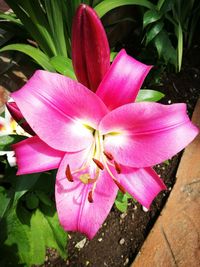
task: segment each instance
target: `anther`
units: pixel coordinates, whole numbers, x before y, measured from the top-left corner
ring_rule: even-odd
[[[88,196],[88,201],[91,203],[93,203],[93,198],[92,191],[89,191]]]
[[[94,158],[92,158],[92,159],[99,169],[104,170],[104,165],[98,160]]]
[[[107,152],[103,151],[105,152],[103,152],[105,156],[106,156],[108,160],[112,161],[113,159],[113,157],[111,153]]]
[[[73,182],[73,180],[74,182],[73,177],[71,173],[69,164],[68,163],[66,170],[65,175],[66,173],[66,179],[67,177],[68,181]]]
[[[126,191],[124,187],[116,180],[113,180],[118,187],[120,191],[124,194],[126,193]]]
[[[121,168],[119,164],[115,161],[114,160],[114,165],[117,172],[119,175],[121,172]]]

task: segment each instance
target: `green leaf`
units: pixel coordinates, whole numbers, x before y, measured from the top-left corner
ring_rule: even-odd
[[[126,212],[128,207],[128,199],[132,199],[132,196],[129,194],[128,193],[124,194],[120,191],[119,190],[116,198],[115,203],[115,204],[118,210],[122,212]]]
[[[15,193],[14,200],[14,204],[17,204],[17,202],[25,193],[31,189],[32,189],[39,179],[41,175],[40,173],[35,173],[33,174],[23,175],[15,177],[15,184],[14,189]]]
[[[147,89],[141,89],[138,94],[137,99],[136,97],[136,102],[156,102],[163,98],[165,95],[162,93],[158,91]]]
[[[117,7],[128,5],[137,5],[149,8],[150,9],[154,8],[154,6],[150,1],[144,0],[105,0],[101,2],[95,7],[95,10],[100,18],[102,17],[108,12],[113,9]]]
[[[59,1],[45,0],[45,7],[47,15],[47,16],[51,30],[54,42],[57,52],[58,56],[59,55],[67,56],[67,49],[66,42],[67,38],[66,31],[64,23],[63,12],[63,7],[61,3]]]
[[[113,62],[118,53],[119,52],[111,52],[110,55],[110,62]]]
[[[45,218],[48,222],[48,223],[51,228],[53,234],[51,244],[47,245],[56,249],[58,249],[57,250],[63,259],[67,257],[66,244],[67,246],[67,239],[68,235],[67,234],[61,226],[58,219],[57,212],[56,212],[54,207],[46,206],[47,207],[43,208],[43,213],[45,214]]]
[[[158,20],[162,17],[162,14],[155,10],[147,10],[149,11],[145,12],[143,19],[143,26],[144,28],[148,25]]]
[[[160,33],[164,26],[164,23],[163,22],[159,22],[155,24],[151,27],[151,28],[146,34],[146,45],[150,42]]]
[[[38,208],[39,203],[39,199],[38,198],[34,192],[29,192],[31,193],[27,193],[26,196],[26,204],[27,208],[32,210]]]
[[[4,136],[0,136],[0,151],[10,151],[12,150],[11,145],[15,144],[16,143],[26,139],[27,138],[26,136],[16,135],[2,135]]]
[[[19,19],[17,19],[14,13],[10,13],[6,14],[7,13],[1,13],[0,11],[0,19],[3,19],[14,23],[22,26],[23,25]]]
[[[46,55],[51,56],[56,55],[56,51],[54,43],[51,36],[50,35],[50,28],[47,22],[46,15],[44,10],[40,2],[41,1],[34,1],[26,0],[20,1],[6,0],[7,3],[21,21],[26,29],[39,46],[45,53]]]
[[[183,50],[183,33],[182,28],[180,22],[179,22],[177,27],[176,30],[176,35],[178,40],[178,44],[177,48],[178,52],[177,51],[178,59],[178,71],[180,72],[182,64]]]
[[[44,203],[45,205],[50,206],[52,205],[52,201],[50,199],[47,194],[42,191],[37,191],[35,192],[38,197],[40,200],[40,201]]]
[[[75,80],[76,80],[76,78],[75,74],[73,70],[72,61],[70,59],[63,56],[56,56],[52,58],[51,57],[50,62],[57,72],[58,72]]]
[[[177,54],[175,48],[173,47],[168,35],[169,34],[165,31],[163,30],[155,37],[154,42],[155,45],[159,56],[160,57],[164,58],[165,62],[168,63],[168,62],[172,64],[176,67],[177,65]]]
[[[50,64],[48,56],[45,55],[41,50],[30,45],[24,44],[10,44],[12,45],[8,45],[0,49],[0,53],[1,52],[9,50],[13,50],[18,51],[24,53],[29,56],[33,58],[43,69],[51,71],[55,71],[55,70],[51,64]]]
[[[8,194],[7,190],[3,187],[0,187],[0,201],[1,199],[0,204],[0,221],[3,218],[5,214],[8,209],[11,199],[8,195]]]
[[[120,202],[117,200],[115,200],[115,204],[117,208],[120,212],[126,212],[127,210],[128,205],[128,201],[124,202]]]
[[[1,226],[1,236],[3,232],[5,237],[5,241],[2,247],[2,242],[1,244],[1,252],[3,251],[7,266],[18,266],[19,263],[26,263],[29,267],[30,265],[29,257],[30,249],[30,245],[29,234],[30,230],[28,225],[24,224],[20,221],[18,217],[15,209],[12,209],[8,216],[6,217],[4,222]],[[13,261],[17,261],[17,265],[13,263]],[[20,208],[22,212],[23,207],[20,207]],[[16,258],[16,257],[20,259],[16,259]]]
[[[45,258],[45,252],[47,247],[57,249],[57,250],[63,258],[66,258],[66,249],[67,235],[64,231],[59,224],[57,216],[55,212],[55,209],[51,209],[51,218],[43,213],[38,209],[34,212],[34,213],[31,219],[31,234],[30,238],[31,244],[31,250],[30,252],[32,260],[32,264],[41,264],[44,262]]]

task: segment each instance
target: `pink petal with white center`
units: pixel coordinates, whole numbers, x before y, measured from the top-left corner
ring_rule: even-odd
[[[106,135],[104,141],[105,151],[110,152],[119,163],[138,168],[152,166],[172,157],[174,155],[180,151],[185,147],[195,138],[198,133],[198,129],[192,124],[187,115],[186,110],[186,105],[184,104],[163,105],[156,103],[150,103],[147,102],[143,103],[137,103],[125,105],[111,112],[102,119],[99,128],[102,134]]]
[[[84,4],[81,4],[78,9],[74,17],[72,31],[72,60],[75,72],[77,77],[80,82],[93,91],[95,91],[99,85],[105,74],[108,70],[110,66],[110,51],[108,42],[104,28],[100,20],[94,10],[90,7]]]
[[[93,238],[103,223],[107,216],[115,200],[118,189],[106,171],[101,171],[93,196],[93,203],[88,202],[88,195],[92,188],[92,184],[84,184],[80,181],[79,177],[80,173],[75,175],[73,175],[73,170],[80,168],[87,159],[86,157],[89,151],[83,151],[76,153],[70,154],[66,154],[66,155],[61,164],[58,171],[56,183],[56,203],[59,219],[61,224],[66,231],[78,231],[85,234],[89,239]],[[69,182],[66,177],[65,173],[68,163],[74,178],[74,182]],[[92,175],[93,172],[88,168],[88,172]]]
[[[129,167],[121,166],[122,167],[121,174],[116,174],[120,182],[120,183],[128,193],[134,197],[138,202],[148,209],[154,199],[161,191],[166,189],[166,187],[162,180],[156,173],[152,168],[140,168],[138,169]]]
[[[148,66],[142,63],[127,55],[124,49],[119,52],[119,53],[115,59],[106,75],[99,86],[96,93],[103,101],[107,106],[111,110],[116,108],[125,104],[131,103],[135,100],[139,90],[145,78],[149,72],[152,66]]]
[[[34,137],[29,138],[18,143],[13,145],[12,148],[14,149],[16,158],[17,160],[18,170],[17,174],[19,175],[45,171],[58,168],[59,165],[65,153],[60,151],[57,151],[53,149],[46,144],[41,140],[40,140],[38,136],[34,136]]]
[[[12,94],[12,96],[26,120],[37,135],[52,148],[63,151],[79,151],[89,146],[93,140],[92,131],[88,129],[85,125],[96,128],[103,116],[107,113],[107,109],[103,102],[97,96],[82,85],[62,75],[45,71],[36,71],[32,77],[23,88]]]

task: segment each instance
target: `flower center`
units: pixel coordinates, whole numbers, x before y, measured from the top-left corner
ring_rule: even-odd
[[[66,176],[69,181],[72,182],[74,181],[73,177],[75,174],[78,175],[78,179],[84,184],[86,185],[91,184],[90,186],[90,190],[88,194],[88,200],[91,204],[93,201],[93,197],[96,186],[97,183],[101,176],[101,172],[107,171],[107,172],[110,176],[114,182],[123,193],[125,193],[125,189],[121,186],[119,181],[117,180],[116,175],[112,174],[114,169],[119,175],[122,172],[121,167],[119,163],[115,160],[113,156],[109,151],[105,151],[104,148],[103,142],[104,136],[100,134],[101,133],[97,130],[96,129],[93,133],[94,137],[94,141],[88,155],[86,163],[84,163],[80,169],[75,170],[71,172],[69,165],[67,165],[66,172]]]

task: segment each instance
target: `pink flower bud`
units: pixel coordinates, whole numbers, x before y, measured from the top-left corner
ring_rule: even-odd
[[[72,57],[73,65],[78,81],[93,91],[96,91],[99,85],[105,74],[108,70],[110,65],[110,51],[108,42],[105,31],[102,24],[95,11],[91,8],[85,4],[81,4],[78,8],[75,15],[73,22],[72,33]]]

